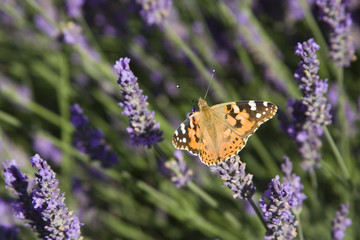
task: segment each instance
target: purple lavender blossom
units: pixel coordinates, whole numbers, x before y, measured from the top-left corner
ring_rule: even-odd
[[[358,131],[356,125],[360,118],[356,111],[348,100],[349,99],[345,99],[345,103],[344,107],[345,113],[345,117],[347,122],[348,128],[348,135],[352,137],[356,136]],[[339,90],[337,84],[332,84],[330,88],[329,87],[328,97],[329,103],[330,103],[332,107],[331,111],[331,115],[334,122],[338,121],[337,120],[337,109],[339,106]]]
[[[83,53],[88,55],[92,60],[96,61],[100,61],[101,58],[98,52],[93,49],[88,43],[86,39],[82,33],[82,28],[78,25],[73,22],[69,22],[62,28],[62,32],[64,35],[64,41],[69,44],[72,45],[76,45],[80,46]]]
[[[3,163],[6,188],[10,189],[17,198],[14,206],[18,219],[27,219],[27,225],[32,228],[32,230],[38,233],[38,237],[44,239],[80,239],[80,228],[81,224],[76,216],[69,212],[64,202],[65,199],[64,194],[60,194],[60,190],[58,187],[59,181],[55,178],[55,174],[44,160],[37,154],[31,158],[32,165],[37,169],[38,173],[34,174],[35,180],[35,185],[30,194],[27,192],[28,182],[27,176],[21,173],[20,168],[15,160],[7,161]]]
[[[223,186],[228,188],[233,191],[232,198],[239,199],[251,199],[256,190],[256,188],[252,181],[253,174],[249,174],[245,175],[245,170],[246,164],[241,162],[240,157],[236,155],[231,157],[228,161],[224,162],[220,162],[217,166],[210,166],[210,170],[217,175],[224,181]]]
[[[300,4],[299,0],[289,0],[287,6],[288,14],[290,18],[296,21],[303,19],[305,15],[305,13]]]
[[[337,66],[342,67],[346,67],[350,65],[350,62],[356,60],[355,53],[355,46],[351,30],[352,20],[351,14],[347,12],[350,7],[350,1],[346,0],[317,0],[317,4],[321,10],[320,19],[325,22],[330,26],[331,30],[329,34],[330,56]]]
[[[168,17],[170,13],[172,5],[172,1],[170,0],[137,0],[137,3],[141,4],[142,8],[140,12],[140,14],[145,21],[149,25],[157,24],[161,24],[164,20],[164,19]]]
[[[58,37],[60,33],[56,27],[43,16],[39,14],[35,14],[34,21],[37,27],[46,34],[52,38],[54,38]],[[48,16],[46,17],[50,19],[54,22],[52,23],[58,22],[58,15],[56,9],[52,3],[51,1],[41,0],[36,0],[37,4],[42,8],[44,13]]]
[[[39,135],[35,135],[33,138],[33,146],[34,150],[40,154],[45,158],[49,160],[55,164],[59,165],[62,159],[62,152],[57,147],[53,145],[53,143],[48,139]]]
[[[171,181],[176,185],[176,187],[180,188],[187,184],[192,180],[193,172],[191,169],[188,169],[183,157],[183,152],[177,149],[174,153],[176,160],[172,159],[174,160],[167,161],[164,166],[170,170],[171,177]]]
[[[352,222],[350,218],[346,218],[349,213],[349,204],[347,203],[348,204],[343,204],[340,206],[340,210],[336,212],[336,216],[334,220],[332,222],[332,235],[333,239],[338,240],[342,240],[345,236],[345,231],[348,226],[352,225]]]
[[[13,80],[5,76],[0,76],[0,93],[2,93],[6,95],[11,94],[15,97],[17,102],[21,103],[20,106],[27,106],[33,97],[32,94],[31,90],[25,85],[18,84]],[[21,108],[25,110],[27,108]]]
[[[287,15],[288,15],[290,19],[297,21],[304,19],[305,15],[305,12],[300,3],[300,0],[289,0],[287,4]],[[306,1],[310,8],[315,2],[315,0],[308,0]]]
[[[297,231],[296,233],[297,222],[295,216],[291,213],[291,208],[296,206],[297,202],[294,196],[294,190],[289,181],[285,181],[284,183],[280,183],[280,177],[277,175],[269,184],[267,189],[264,194],[261,198],[259,202],[259,207],[263,214],[264,219],[267,224],[268,230],[265,235],[265,239],[291,239],[297,236]]]
[[[18,234],[20,230],[18,228],[11,226],[4,226],[0,224],[0,239],[9,240],[20,240],[20,237],[19,239]]]
[[[155,145],[157,142],[162,140],[162,132],[160,129],[160,124],[155,121],[154,116],[154,111],[149,111],[147,108],[148,103],[146,102],[147,96],[143,95],[143,91],[139,87],[137,79],[133,73],[130,69],[129,65],[130,59],[128,58],[120,58],[113,67],[120,76],[117,82],[122,88],[120,91],[124,99],[118,104],[124,108],[123,114],[129,117],[130,121],[129,126],[127,130],[131,137],[132,143],[136,145],[144,145],[148,146]]]
[[[97,129],[93,129],[90,125],[88,118],[84,116],[83,111],[78,104],[74,104],[74,105],[70,107],[71,119],[72,124],[74,125],[76,129],[74,133],[74,144],[76,148],[80,151],[84,153],[89,154],[91,160],[100,160],[102,167],[107,168],[111,167],[119,161],[117,155],[111,151],[110,147],[105,142],[103,133]]]
[[[66,0],[66,4],[67,10],[68,15],[72,18],[77,18],[81,16],[81,12],[83,4],[84,4],[85,0]]]
[[[331,121],[330,109],[331,107],[324,95],[327,93],[328,86],[327,79],[323,80],[318,76],[319,62],[316,55],[316,51],[320,48],[313,39],[309,39],[307,42],[299,43],[296,47],[295,54],[301,57],[300,63],[298,64],[299,68],[294,75],[298,83],[303,96],[302,100],[294,100],[290,99],[288,105],[292,113],[292,120],[284,126],[286,131],[297,143],[299,151],[303,159],[302,166],[305,171],[312,171],[316,168],[320,167],[320,163],[321,155],[318,150],[322,147],[321,137],[323,133],[322,126],[330,125]]]
[[[283,179],[284,183],[289,183],[290,185],[293,189],[293,201],[297,201],[293,205],[291,209],[296,213],[300,213],[302,206],[303,201],[307,198],[305,194],[301,192],[304,187],[301,183],[301,178],[294,173],[292,173],[293,167],[293,166],[289,158],[290,157],[284,156],[283,160],[283,164],[281,166],[285,176]]]
[[[263,55],[269,56],[268,59],[272,56],[277,58],[281,58],[282,53],[273,45],[269,41],[265,41],[262,36],[261,31],[257,25],[253,23],[249,13],[246,11],[239,9],[236,1],[224,1],[227,5],[229,9],[234,15],[237,21],[239,28],[237,36],[246,49],[251,53],[256,62],[260,64],[263,68],[263,75],[266,80],[279,91],[287,95],[288,95],[287,87],[283,78],[279,76],[278,72],[274,71],[272,66],[269,65],[269,61]],[[259,50],[259,46],[261,46],[261,50]]]

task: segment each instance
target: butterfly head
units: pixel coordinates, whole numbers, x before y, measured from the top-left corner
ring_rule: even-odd
[[[204,109],[209,108],[209,107],[206,101],[200,97],[198,101],[199,110],[200,109]]]

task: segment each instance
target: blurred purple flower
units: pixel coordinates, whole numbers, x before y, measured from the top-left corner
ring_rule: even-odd
[[[162,132],[160,129],[160,124],[155,121],[154,116],[155,112],[147,110],[148,103],[146,102],[147,96],[143,95],[143,91],[139,87],[137,79],[133,73],[130,69],[129,65],[130,59],[128,58],[120,58],[114,66],[115,71],[119,74],[118,85],[122,87],[121,93],[123,97],[123,101],[120,101],[119,105],[124,108],[123,114],[129,117],[130,121],[129,125],[131,126],[127,128],[128,134],[129,132],[131,137],[133,145],[143,145],[149,146],[154,145],[158,142],[162,140]]]
[[[2,198],[0,198],[0,217],[1,215],[0,222],[0,240],[16,240],[21,239],[17,236],[20,230],[16,227],[17,223],[14,219],[14,212],[12,208],[13,203],[14,201],[10,199]]]
[[[91,224],[97,221],[97,220],[96,216],[98,211],[97,210],[94,206],[93,200],[91,192],[92,189],[89,183],[85,180],[78,178],[80,177],[74,176],[72,179],[72,187],[71,191],[78,204],[77,212],[77,216],[79,216],[79,219],[86,219],[87,223]],[[95,179],[99,179],[98,176],[89,172],[91,176]]]
[[[0,93],[10,94],[16,98],[17,104],[23,107],[23,106],[27,106],[33,97],[32,94],[31,90],[25,85],[18,84],[13,80],[5,76],[0,76]],[[21,108],[24,109],[26,108]]]
[[[301,7],[300,0],[289,0],[287,4],[287,14],[290,18],[291,19],[297,21],[302,20],[305,16],[305,12],[303,8]],[[315,0],[308,0],[306,1],[309,7],[311,7],[315,2]]]
[[[273,70],[273,67],[269,65],[269,62],[265,59],[263,55],[276,57],[277,58],[282,58],[282,53],[277,49],[275,45],[268,41],[265,41],[258,26],[254,24],[249,13],[245,10],[239,9],[236,1],[224,1],[237,20],[238,32],[237,36],[242,44],[252,56],[255,62],[261,65],[263,69],[263,73],[264,79],[270,83],[277,90],[281,92],[286,95],[288,95],[286,86],[285,82],[277,72]]]
[[[332,222],[332,235],[333,239],[338,240],[342,240],[345,236],[345,231],[348,226],[352,225],[352,222],[350,218],[346,218],[349,213],[349,204],[347,203],[348,204],[343,204],[340,206],[340,210],[336,212],[336,216],[334,220]]]
[[[0,224],[0,240],[20,240],[19,236],[18,238],[19,229],[13,226],[4,226]]]
[[[64,34],[64,41],[67,43],[71,45],[77,45],[81,47],[83,53],[88,55],[92,59],[95,61],[100,61],[101,58],[99,53],[90,46],[82,33],[82,28],[78,25],[73,22],[68,22],[68,23],[64,25],[62,29],[62,33]]]
[[[312,171],[316,168],[320,167],[321,154],[318,152],[322,144],[321,139],[320,139],[323,133],[322,126],[330,125],[331,121],[330,109],[331,107],[324,95],[327,93],[328,86],[327,79],[323,80],[318,76],[319,62],[316,55],[316,51],[321,47],[312,39],[310,39],[306,42],[298,43],[295,49],[295,54],[301,57],[300,63],[298,64],[299,68],[294,75],[298,83],[303,96],[302,100],[296,100],[290,99],[288,105],[292,115],[292,119],[286,123],[283,122],[283,127],[289,135],[291,137],[297,142],[298,148],[303,160],[302,165],[303,169],[307,171]]]
[[[109,168],[116,164],[119,160],[116,154],[112,152],[109,146],[105,142],[103,133],[97,129],[93,129],[90,125],[88,118],[83,114],[83,111],[78,104],[74,104],[74,105],[70,107],[71,121],[76,129],[74,133],[74,146],[80,151],[89,155],[91,160],[99,160],[103,168]]]
[[[233,191],[232,198],[239,199],[251,199],[256,190],[256,188],[252,181],[253,174],[245,174],[245,170],[246,164],[240,161],[240,157],[237,155],[231,157],[228,161],[224,162],[220,162],[217,166],[210,166],[210,170],[217,175],[224,181],[223,186],[228,188]]]
[[[58,187],[59,181],[55,178],[55,174],[48,165],[46,161],[40,158],[41,157],[37,154],[30,159],[32,164],[37,170],[39,172],[34,174],[36,184],[30,194],[27,192],[28,182],[27,176],[21,173],[20,168],[15,160],[7,161],[3,162],[5,183],[7,189],[10,189],[17,198],[14,207],[17,213],[16,216],[20,219],[25,219],[29,222],[25,223],[34,231],[38,233],[38,237],[44,239],[80,239],[80,228],[81,224],[76,216],[69,212],[64,202],[65,199],[64,194],[60,194],[60,190]]]
[[[20,4],[15,0],[7,0],[2,2],[7,5],[7,7],[0,10],[0,22],[2,25],[2,31],[6,31],[6,28],[3,27],[5,25],[16,25],[21,26],[19,25],[24,24],[25,15],[24,6]],[[10,9],[12,10],[5,10],[6,8]]]
[[[289,158],[290,157],[285,156],[283,159],[282,170],[284,172],[285,176],[283,179],[284,183],[289,183],[290,185],[293,189],[293,201],[297,201],[293,205],[291,209],[296,213],[300,213],[302,206],[303,201],[307,198],[305,194],[301,192],[304,187],[301,183],[301,178],[294,173],[292,173],[293,167],[293,166]]]
[[[329,25],[331,29],[329,34],[330,56],[337,66],[342,67],[346,67],[350,65],[350,62],[356,60],[355,51],[355,46],[351,30],[352,20],[351,14],[347,11],[350,7],[350,0],[317,0],[317,4],[321,10],[320,15],[320,19],[325,22]]]
[[[42,31],[46,34],[52,38],[54,38],[58,37],[60,33],[56,27],[44,17],[40,14],[36,14],[34,18],[35,25]],[[36,0],[37,4],[42,8],[44,14],[45,13],[47,17],[47,18],[51,19],[54,23],[58,22],[58,15],[55,7],[52,3],[51,1],[43,0]]]
[[[137,3],[141,4],[142,8],[140,12],[140,14],[145,21],[149,25],[157,24],[161,24],[164,20],[164,19],[168,17],[170,13],[172,5],[172,1],[170,0],[137,0]]]
[[[296,207],[297,202],[294,196],[294,190],[289,181],[285,181],[282,185],[280,182],[280,178],[278,175],[269,183],[268,188],[262,196],[259,202],[259,207],[263,214],[264,219],[267,224],[268,230],[265,235],[265,239],[290,239],[295,238],[297,234],[296,230],[297,222],[295,216],[292,214],[291,209],[292,207]]]
[[[68,15],[72,18],[77,18],[81,16],[82,7],[84,4],[85,0],[66,0],[66,4],[67,10]]]
[[[1,198],[0,199],[0,216],[1,216],[0,220],[0,224],[1,226],[5,226],[10,228],[14,226],[15,222],[13,216],[14,216],[14,212],[11,206],[13,202],[12,199],[8,199],[3,197]],[[1,237],[1,233],[0,235]]]
[[[37,134],[38,135],[34,135],[33,140],[33,149],[40,154],[40,155],[49,160],[55,164],[59,165],[62,159],[62,152],[55,146],[53,144],[50,140],[42,136]]]
[[[347,121],[348,129],[348,135],[352,137],[356,136],[356,135],[358,131],[356,125],[360,118],[356,111],[352,106],[348,99],[345,99],[345,106],[344,104],[345,112],[345,117]],[[329,90],[328,94],[328,98],[330,103],[332,107],[331,111],[331,115],[334,123],[335,122],[337,121],[337,111],[339,103],[339,90],[337,84],[332,84]]]
[[[171,180],[176,186],[176,187],[180,188],[187,184],[192,180],[193,172],[191,169],[188,169],[183,157],[183,152],[179,150],[174,151],[174,155],[176,159],[168,160],[170,161],[165,162],[165,167],[169,169],[170,170]]]

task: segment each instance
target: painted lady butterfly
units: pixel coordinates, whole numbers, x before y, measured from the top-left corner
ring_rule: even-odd
[[[175,132],[173,138],[172,142],[175,147],[179,149],[185,149],[193,154],[198,155],[203,163],[207,165],[215,165],[239,153],[245,145],[249,137],[257,130],[260,125],[273,117],[277,111],[277,106],[267,101],[254,101],[230,102],[216,105],[209,107],[206,101],[200,98],[198,104],[200,110],[191,114],[180,126]]]

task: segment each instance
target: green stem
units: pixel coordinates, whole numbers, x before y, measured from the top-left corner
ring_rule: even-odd
[[[66,126],[69,121],[69,97],[70,93],[69,80],[70,79],[69,74],[69,68],[67,61],[63,55],[60,54],[57,56],[59,65],[58,64],[60,74],[56,83],[53,87],[55,88],[57,95],[57,99],[59,107],[60,116],[61,116],[60,122],[61,136],[61,143],[63,149],[66,146],[71,145],[72,132],[68,131]],[[70,157],[68,152],[63,152],[63,160],[61,165],[62,167],[62,176],[67,176],[71,175],[72,164],[72,160]],[[62,182],[63,191],[70,194],[71,190],[71,186],[68,179],[64,179],[60,182]]]
[[[275,161],[271,156],[272,156],[268,151],[260,139],[257,135],[253,135],[252,137],[251,135],[251,140],[254,148],[255,148],[257,153],[259,154],[261,159],[263,163],[266,167],[269,172],[280,172],[280,170]]]
[[[323,129],[326,137],[329,143],[337,161],[339,166],[343,173],[343,174],[348,181],[350,179],[350,175],[345,163],[345,162],[336,145],[326,126],[324,126]]]
[[[298,213],[294,213],[298,222],[298,232],[299,240],[304,240],[302,227],[300,218]]]
[[[21,121],[9,114],[0,110],[0,121],[2,121],[11,125],[15,127],[20,127],[22,125]],[[1,127],[1,123],[0,125]]]
[[[63,123],[66,130],[72,132],[73,128],[73,126],[69,123],[65,121],[67,123],[64,123],[64,122],[60,116],[45,108],[35,102],[31,100],[25,101],[27,102],[22,101],[22,99],[9,92],[2,92],[2,94],[18,104],[24,107],[32,112],[36,114],[40,117],[57,126],[61,127]]]
[[[253,198],[249,198],[247,199],[250,204],[254,210],[264,226],[267,231],[269,230],[266,222],[265,219],[264,219],[262,214],[259,209],[256,205],[252,199]]]
[[[316,173],[317,172],[313,171],[308,174],[310,174],[310,178],[312,187],[314,190],[314,192],[318,193],[317,192],[318,185]]]
[[[337,77],[339,96],[339,102],[338,115],[341,131],[341,137],[340,148],[345,160],[349,160],[350,156],[348,136],[349,131],[348,128],[348,122],[346,118],[345,107],[346,98],[344,84],[344,78],[343,69],[344,68],[340,67],[337,72]]]
[[[2,144],[2,149],[0,149],[0,152],[3,152],[5,157],[5,159],[12,159],[11,158],[11,154],[10,156],[9,150],[7,145],[7,141],[6,143],[5,138],[0,124],[0,140]],[[0,159],[2,162],[4,159]]]
[[[193,182],[189,182],[189,184],[187,185],[189,189],[197,195],[212,207],[217,209],[218,205],[217,201],[200,188],[195,184]]]

